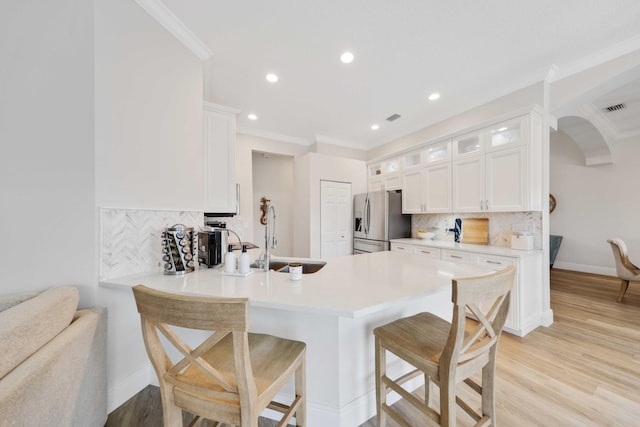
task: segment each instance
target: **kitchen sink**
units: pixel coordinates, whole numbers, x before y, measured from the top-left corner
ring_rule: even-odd
[[[302,274],[311,274],[316,272],[323,268],[327,263],[323,261],[316,261],[286,260],[280,260],[274,260],[270,262],[270,269],[283,273],[289,273],[289,262],[294,262],[302,264]]]

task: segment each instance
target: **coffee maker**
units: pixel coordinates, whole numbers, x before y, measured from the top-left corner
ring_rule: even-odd
[[[211,230],[209,231],[202,231],[198,233],[198,261],[201,266],[205,266],[209,268],[219,266],[223,262],[226,251],[226,242],[227,232],[224,230]]]

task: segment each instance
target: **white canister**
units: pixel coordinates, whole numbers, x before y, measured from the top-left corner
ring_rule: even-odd
[[[528,250],[532,250],[534,246],[534,240],[532,235],[512,234],[511,239],[511,249]]]
[[[291,262],[293,263],[289,263],[289,268],[290,280],[296,281],[302,279],[302,264],[298,262]]]

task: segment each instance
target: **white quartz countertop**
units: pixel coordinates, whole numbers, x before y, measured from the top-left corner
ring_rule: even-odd
[[[537,250],[524,250],[512,249],[508,247],[475,244],[463,243],[458,243],[451,241],[434,240],[426,239],[402,238],[404,239],[394,239],[389,242],[393,243],[406,244],[420,246],[432,247],[436,248],[457,250],[476,253],[514,257],[525,257],[539,254],[543,251]]]
[[[416,298],[442,292],[450,292],[452,278],[484,275],[493,271],[483,267],[456,263],[396,252],[385,252],[346,256],[327,259],[327,264],[318,272],[304,275],[301,281],[291,281],[287,273],[252,269],[253,273],[246,277],[225,276],[220,268],[202,269],[183,275],[165,275],[161,272],[145,273],[101,281],[100,286],[125,289],[140,284],[163,291],[186,294],[225,297],[248,297],[252,306],[296,311],[300,311],[354,318],[368,315]]]

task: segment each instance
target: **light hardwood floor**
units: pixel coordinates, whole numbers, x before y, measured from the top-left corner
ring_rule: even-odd
[[[640,286],[632,284],[621,304],[615,303],[620,283],[616,278],[559,270],[551,270],[551,303],[554,314],[554,324],[547,328],[538,328],[522,339],[506,333],[502,335],[498,355],[497,382],[497,424],[505,427],[518,426],[640,426]],[[158,389],[150,386],[109,415],[106,427],[160,426],[162,414]],[[458,420],[460,427],[473,424],[461,415]],[[275,423],[261,418],[260,427],[272,427]],[[375,419],[371,419],[360,427],[376,427]]]

